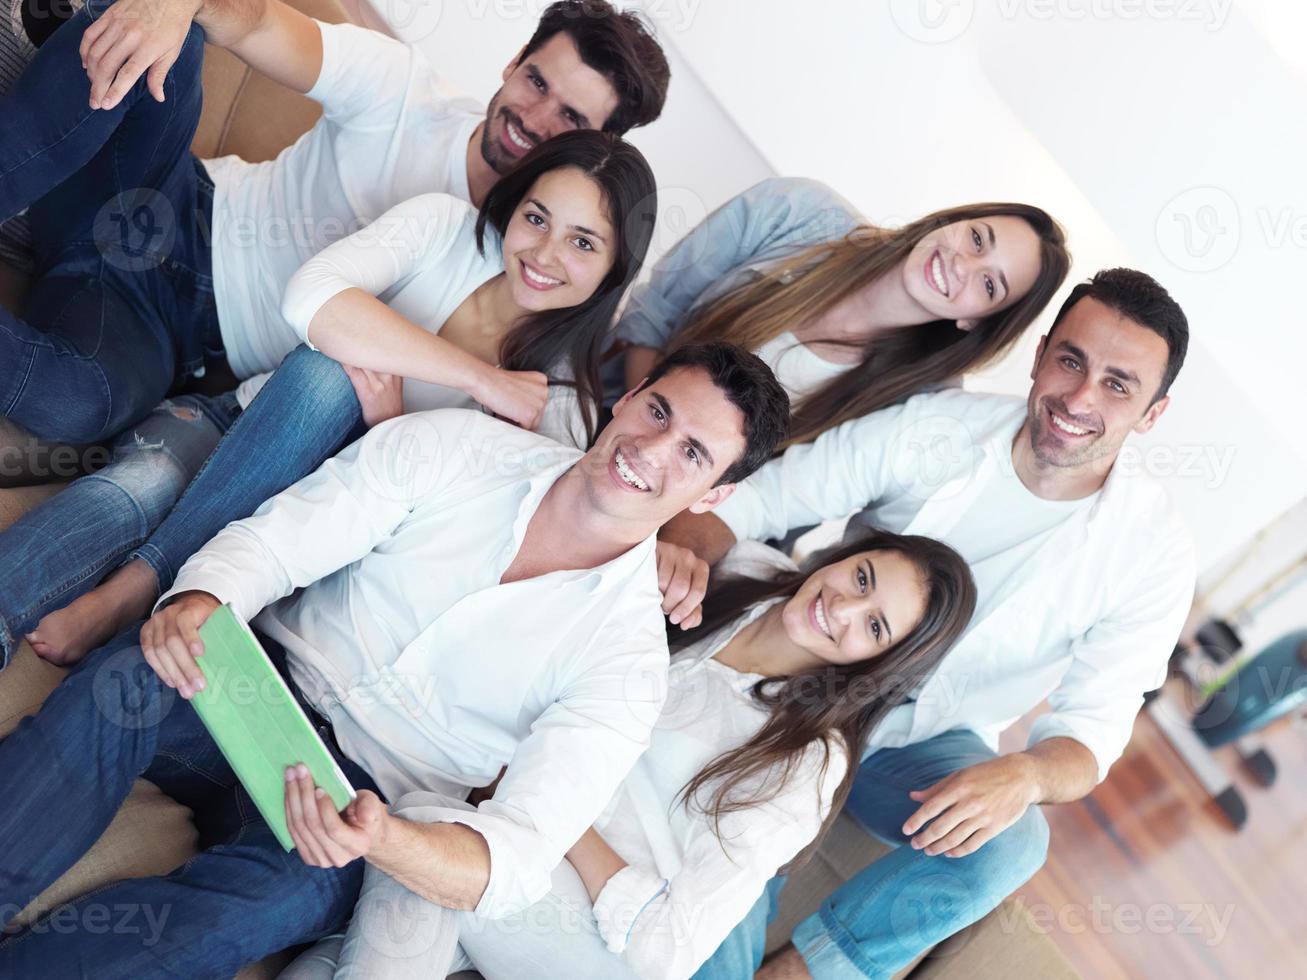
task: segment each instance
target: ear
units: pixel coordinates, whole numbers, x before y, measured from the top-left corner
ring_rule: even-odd
[[[1036,351],[1030,374],[1030,378],[1033,382],[1035,378],[1047,344],[1048,336],[1044,334],[1041,338]]]
[[[693,504],[686,508],[689,513],[700,514],[710,511],[731,496],[737,485],[732,483],[720,485],[709,490],[706,494]]]
[[[1171,396],[1167,395],[1160,399],[1151,406],[1140,420],[1133,426],[1133,431],[1141,435],[1150,431],[1169,405]]]
[[[638,382],[637,386],[626,392],[613,406],[613,415],[616,416],[623,408],[645,385],[647,381],[647,377]]]
[[[955,325],[958,330],[965,332],[970,332],[978,325],[978,321],[971,319],[960,319],[956,321]]]
[[[512,73],[515,71],[525,54],[525,44],[515,54],[505,67],[501,76],[502,81],[507,82]]]

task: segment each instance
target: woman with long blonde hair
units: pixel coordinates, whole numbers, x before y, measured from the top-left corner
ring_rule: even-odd
[[[918,392],[946,386],[1002,355],[1052,298],[1068,272],[1070,261],[1062,228],[1042,209],[1019,203],[981,203],[939,210],[894,229],[872,225],[834,191],[816,181],[776,177],[762,182],[722,206],[692,230],[657,263],[649,280],[635,289],[614,331],[625,351],[624,390],[640,379],[661,352],[686,344],[721,339],[757,352],[776,372],[794,405],[789,444],[806,442],[843,422],[895,404]]]

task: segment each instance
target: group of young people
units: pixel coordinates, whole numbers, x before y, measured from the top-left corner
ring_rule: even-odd
[[[895,228],[875,227],[831,189],[809,180],[769,179],[728,201],[668,252],[637,286],[656,218],[656,178],[623,133],[659,118],[670,79],[666,59],[641,19],[598,0],[562,0],[547,8],[487,107],[451,95],[420,52],[356,25],[319,23],[277,0],[90,0],[49,36],[0,102],[0,219],[22,214],[30,231],[34,284],[22,310],[0,308],[0,411],[40,438],[113,442],[113,459],[0,531],[0,639],[6,663],[21,642],[71,671],[36,715],[0,742],[0,870],[6,921],[90,848],[141,775],[193,810],[203,851],[172,874],[111,884],[92,900],[166,905],[171,913],[156,943],[122,935],[25,930],[0,941],[5,975],[228,975],[272,952],[315,941],[285,976],[442,976],[472,966],[490,980],[528,976],[713,978],[886,976],[995,906],[1043,863],[1049,833],[1036,805],[1083,797],[1122,753],[1144,693],[1158,685],[1193,594],[1193,548],[1162,491],[1145,476],[1113,468],[1124,439],[1157,423],[1186,352],[1188,325],[1177,303],[1146,273],[1112,268],[1073,288],[1038,345],[1028,399],[964,391],[961,377],[1005,354],[1061,288],[1071,263],[1061,227],[1037,206],[995,203],[950,207]],[[285,854],[187,701],[205,687],[198,627],[223,602],[249,621],[359,794],[341,813],[299,766],[286,772],[285,807],[295,851]],[[323,105],[314,128],[269,163],[193,157],[205,39]],[[763,964],[764,935],[779,890],[842,811],[896,848],[840,888]],[[852,515],[843,542],[798,566],[784,552],[796,530]],[[997,754],[997,733],[1047,698],[1025,751]],[[241,383],[221,396],[184,393],[189,379],[223,361]],[[104,708],[106,676],[135,721]]]

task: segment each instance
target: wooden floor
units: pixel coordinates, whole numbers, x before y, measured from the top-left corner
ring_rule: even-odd
[[[1044,808],[1053,833],[1047,866],[1018,894],[1085,978],[1257,979],[1307,978],[1307,729],[1286,720],[1268,729],[1264,740],[1279,766],[1279,779],[1269,790],[1254,784],[1231,753],[1220,756],[1244,793],[1250,816],[1242,832],[1233,831],[1147,715],[1140,715],[1127,753],[1096,792],[1078,803]]]

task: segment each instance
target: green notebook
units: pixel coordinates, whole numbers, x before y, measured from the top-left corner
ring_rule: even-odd
[[[306,765],[316,785],[325,790],[340,811],[356,794],[251,630],[227,604],[217,609],[198,631],[206,651],[197,661],[206,679],[206,686],[190,701],[286,852],[294,848],[285,819],[285,770],[298,762]]]

